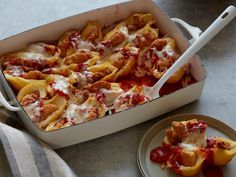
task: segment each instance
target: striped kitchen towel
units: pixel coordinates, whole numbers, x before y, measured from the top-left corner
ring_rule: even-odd
[[[8,161],[11,171],[13,176],[18,177],[72,177],[77,176],[62,159],[58,156],[54,150],[53,150],[47,145],[41,141],[33,137],[25,131],[20,129],[14,128],[6,124],[6,122],[10,122],[6,119],[7,114],[4,114],[4,111],[0,111],[0,139]]]

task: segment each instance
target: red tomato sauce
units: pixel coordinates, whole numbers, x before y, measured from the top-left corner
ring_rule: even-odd
[[[130,89],[131,88],[136,85],[141,86],[147,86],[151,87],[159,80],[154,77],[155,76],[150,76],[146,75],[143,77],[137,77],[133,75],[129,75],[118,79],[117,82],[119,82],[122,89],[123,89],[126,91]],[[179,82],[172,84],[165,83],[160,90],[160,96],[166,95],[174,92],[179,89],[183,88],[183,87],[180,80]],[[191,75],[191,80],[189,84],[192,84],[196,82],[196,81]]]
[[[168,161],[172,166],[172,170],[177,174],[181,174],[180,168],[181,154],[181,148],[179,147],[174,147],[169,144],[167,144],[163,143],[162,146],[160,146],[152,150],[150,154],[150,160],[156,163],[162,164],[166,165]]]
[[[191,122],[187,123],[187,127],[190,132],[201,130],[199,131],[205,131],[207,127],[207,126],[206,122],[201,120],[196,121],[198,122]]]

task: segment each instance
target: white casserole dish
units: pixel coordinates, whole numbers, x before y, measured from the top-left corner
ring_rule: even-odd
[[[129,127],[151,119],[165,113],[175,109],[193,101],[199,98],[202,92],[206,76],[206,72],[196,55],[190,59],[191,69],[191,73],[197,82],[191,85],[167,95],[130,109],[119,112],[96,120],[49,132],[46,132],[36,127],[18,102],[13,91],[7,81],[1,70],[0,75],[4,88],[9,99],[13,101],[15,106],[20,108],[15,110],[29,132],[51,145],[54,148],[59,148],[82,142],[106,135]],[[188,41],[173,21],[180,23],[188,30],[193,37],[193,40],[199,36],[201,32],[199,28],[189,26],[189,25],[178,19],[170,19],[152,0],[137,0],[135,1],[130,1],[98,9],[73,16],[30,30],[16,35],[0,41],[0,55],[7,52],[18,50],[34,42],[41,41],[52,41],[58,39],[63,33],[69,29],[77,28],[77,29],[81,28],[90,20],[99,20],[103,25],[107,26],[128,16],[136,12],[149,12],[156,18],[158,27],[162,33],[167,35],[176,39],[177,46],[180,53],[184,51],[189,45]],[[5,101],[3,97],[0,97],[2,103]],[[7,108],[12,110],[9,106]]]

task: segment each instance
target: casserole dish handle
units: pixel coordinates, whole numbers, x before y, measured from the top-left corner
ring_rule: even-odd
[[[193,38],[188,41],[191,43],[191,44],[199,38],[202,32],[200,28],[189,25],[189,24],[182,20],[177,18],[171,18],[172,21],[180,25],[187,31],[188,31],[188,32],[192,37]]]
[[[18,107],[13,107],[10,103],[9,105],[8,100],[7,102],[3,95],[1,90],[0,92],[0,106],[2,106],[6,108],[7,110],[12,111],[18,111],[21,109]]]

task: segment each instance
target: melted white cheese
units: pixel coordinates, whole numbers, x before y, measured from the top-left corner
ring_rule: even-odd
[[[163,49],[164,50],[161,50],[166,52],[168,56],[174,56],[175,55],[175,51],[172,49],[170,45],[166,45]]]
[[[76,124],[89,121],[89,120],[99,118],[97,117],[103,116],[104,113],[105,115],[105,109],[104,105],[99,105],[100,107],[99,109],[98,104],[96,101],[95,97],[91,98],[91,96],[87,101],[80,105],[74,104],[73,103],[69,105],[62,117],[64,117],[68,119],[68,121],[71,121],[75,123]],[[101,108],[104,109],[104,110],[101,110]],[[100,112],[99,110],[100,108]]]
[[[39,121],[41,107],[40,106],[40,101],[36,100],[38,101],[36,101],[25,106],[24,105],[24,110],[26,111],[28,115],[31,119],[33,121]]]
[[[154,53],[159,59],[163,59],[164,57],[164,51],[168,56],[173,57],[175,55],[175,51],[171,48],[171,46],[167,44],[161,51],[159,51],[155,48],[151,48]]]
[[[27,59],[36,60],[38,61],[50,58],[52,57],[52,54],[47,52],[47,50],[45,50],[45,48],[46,44],[42,43],[34,43],[36,44],[31,44],[27,50],[26,52],[20,52],[20,56]]]
[[[164,58],[164,56],[162,52],[163,51],[159,51],[155,48],[151,48],[154,54],[160,59]]]
[[[104,45],[100,43],[96,46],[97,51],[101,52],[103,57],[110,55],[112,53],[112,49],[107,47]]]
[[[21,52],[19,55],[20,57],[25,59],[34,60],[38,62],[42,62],[40,61],[43,60],[45,57],[41,54],[39,53],[27,52]]]
[[[130,49],[130,53],[135,55],[139,55],[138,54],[139,49],[135,47],[131,47]]]
[[[123,93],[123,89],[122,89],[118,87],[113,87],[111,90],[105,89],[104,88],[99,90],[103,95],[104,96],[103,100],[106,105],[109,106],[113,105],[114,101],[119,95]]]
[[[50,86],[55,90],[57,90],[65,94],[66,95],[70,94],[69,93],[69,84],[65,77],[61,76],[58,76],[54,81],[52,85]]]
[[[20,76],[25,73],[22,67],[20,66],[12,66],[8,65],[6,69],[6,70],[10,71],[7,73],[11,75],[11,76],[15,76],[16,77]]]
[[[188,151],[192,151],[197,149],[199,148],[195,145],[191,144],[181,143],[180,146],[181,148]]]
[[[89,71],[84,71],[81,73],[77,73],[78,75],[78,79],[79,79],[78,83],[82,86],[86,85],[86,84],[94,82],[93,81],[93,73]]]
[[[129,34],[128,33],[128,28],[124,26],[123,26],[119,28],[119,31],[123,33],[126,39],[127,37],[128,39]]]
[[[79,39],[78,49],[85,49],[90,50],[95,47],[94,46],[90,41],[85,41],[81,39],[80,41]]]
[[[131,98],[133,94],[134,93],[130,90],[126,92],[121,94],[115,99],[114,104],[115,111],[118,112],[129,108],[133,105],[129,105],[132,103],[130,103],[131,99],[129,98]]]
[[[183,149],[190,150],[195,150],[197,148],[201,147],[205,147],[206,143],[206,136],[205,131],[193,131],[195,132],[190,132],[189,134],[183,141],[180,145]]]
[[[137,34],[135,33],[128,36],[128,42],[133,43],[133,42],[137,36]]]
[[[69,105],[66,110],[63,116],[64,117],[65,117],[71,121],[71,120],[75,122],[76,123],[81,123],[86,121],[86,115],[80,113],[83,113],[81,112],[87,113],[87,108],[82,105],[73,104],[73,103]]]
[[[78,50],[81,49],[90,50],[96,47],[89,41],[86,41],[80,38],[82,37],[79,35],[74,37],[70,40],[72,40],[71,42],[74,48],[74,49]]]

